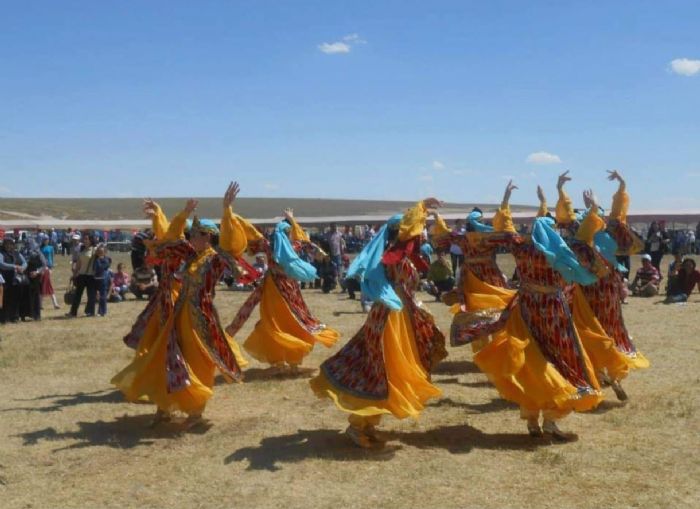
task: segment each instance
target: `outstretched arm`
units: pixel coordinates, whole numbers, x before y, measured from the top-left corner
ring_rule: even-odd
[[[287,208],[284,212],[284,216],[286,220],[290,223],[291,227],[291,240],[300,242],[309,243],[310,239],[306,232],[300,227],[294,218],[293,208]]]
[[[617,191],[613,196],[613,201],[610,214],[610,219],[619,221],[621,223],[626,223],[626,218],[629,206],[629,196],[626,191],[626,183],[619,172],[616,170],[608,171],[608,180],[614,181],[616,180],[620,183]]]
[[[221,249],[225,251],[232,256],[237,258],[243,254],[247,246],[247,240],[245,231],[241,224],[236,219],[233,214],[232,205],[240,190],[240,187],[237,182],[231,182],[228,187],[223,200],[223,213],[221,221],[221,227],[219,243]]]
[[[537,195],[540,203],[536,218],[537,217],[545,217],[548,213],[548,209],[545,195],[542,187],[538,185],[537,188]]]
[[[566,171],[559,176],[557,184],[558,194],[559,195],[556,207],[556,219],[559,224],[568,224],[573,222],[576,218],[573,209],[572,201],[564,189],[564,184],[572,179],[568,175],[569,171]]]
[[[429,209],[435,209],[441,207],[443,203],[439,200],[431,197],[420,202],[415,206],[405,212],[400,224],[398,237],[400,241],[405,241],[418,236],[423,232],[428,217]]]

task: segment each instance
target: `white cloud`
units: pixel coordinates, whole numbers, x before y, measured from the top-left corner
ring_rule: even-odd
[[[678,58],[680,59],[675,59],[670,62],[669,67],[671,71],[677,74],[685,76],[693,76],[700,73],[700,60],[696,60],[684,58]]]
[[[552,154],[545,151],[540,151],[529,154],[526,160],[527,163],[538,164],[558,164],[562,162],[562,161],[558,155]]]
[[[435,170],[443,170],[445,167],[444,163],[436,160],[432,162],[432,168]]]
[[[367,43],[356,32],[342,37],[341,40],[333,42],[324,42],[318,45],[318,49],[325,54],[346,54],[351,52],[353,46]]]
[[[318,46],[320,51],[326,54],[340,54],[349,53],[351,50],[350,45],[343,42],[338,42],[328,43],[324,42]]]

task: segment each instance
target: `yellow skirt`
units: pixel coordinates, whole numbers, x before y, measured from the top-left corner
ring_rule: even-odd
[[[596,373],[606,370],[611,379],[620,380],[626,377],[631,369],[648,367],[650,362],[639,352],[634,358],[615,348],[614,339],[608,336],[593,312],[578,284],[574,289],[572,310],[576,327],[581,333],[581,340],[594,368]]]
[[[499,287],[483,282],[470,271],[466,271],[466,277],[463,276],[462,290],[464,298],[464,306],[467,312],[474,312],[487,311],[502,312],[509,304],[517,292],[516,290]],[[475,354],[488,343],[488,337],[475,339],[471,344],[472,350]],[[450,309],[451,314],[456,314],[460,312],[461,308],[459,304],[455,304]]]
[[[202,413],[208,400],[213,394],[212,388],[214,384],[215,366],[203,342],[193,324],[191,313],[190,304],[186,303],[176,316],[172,316],[160,331],[157,323],[149,323],[133,361],[112,379],[111,383],[121,390],[129,401],[146,401],[155,403],[161,411],[179,411],[189,414]],[[168,334],[172,327],[177,327],[180,339],[179,346],[188,371],[191,383],[183,389],[172,393],[168,393],[166,365]],[[234,339],[226,336],[228,342],[241,369],[248,364]]]
[[[555,366],[547,361],[523,320],[520,309],[517,305],[512,311],[505,328],[494,335],[492,341],[483,347],[474,357],[475,364],[485,373],[504,399],[514,402],[529,414],[544,411],[555,417],[562,417],[572,411],[586,411],[595,408],[602,399],[598,384],[590,361],[583,351],[585,368],[595,391],[581,395],[573,385],[559,373]]]
[[[266,277],[263,284],[262,295],[260,305],[260,318],[252,332],[243,345],[246,351],[253,357],[261,362],[272,364],[284,362],[294,365],[300,364],[305,356],[309,354],[317,341],[327,347],[334,345],[340,336],[337,331],[327,328],[315,334],[309,333],[298,321],[280,293],[271,277]]]
[[[351,395],[332,385],[323,372],[310,381],[311,387],[318,397],[332,399],[340,410],[358,416],[367,417],[385,414],[391,414],[400,419],[408,417],[418,418],[428,400],[442,395],[440,389],[431,384],[428,378],[428,374],[421,364],[416,346],[410,317],[407,310],[389,312],[383,331],[382,341],[388,386],[388,398],[384,400],[365,399]]]

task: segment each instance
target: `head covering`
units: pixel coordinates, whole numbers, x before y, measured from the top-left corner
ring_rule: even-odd
[[[309,282],[316,279],[317,272],[315,267],[299,257],[293,247],[287,235],[287,231],[291,229],[291,225],[285,221],[281,221],[276,226],[273,235],[273,249],[272,256],[275,262],[279,264],[283,269],[286,275],[301,282]]]
[[[617,262],[616,254],[618,249],[618,244],[610,234],[606,231],[603,230],[596,233],[594,237],[594,244],[599,253],[614,267],[621,272],[628,272],[628,269],[623,265]]]
[[[347,276],[360,279],[363,296],[372,301],[380,302],[392,310],[401,310],[403,306],[402,302],[387,279],[382,261],[382,257],[389,238],[390,229],[398,227],[404,215],[398,214],[390,218],[354,260],[348,270]]]
[[[563,276],[566,282],[576,282],[584,285],[588,285],[593,283],[598,279],[580,264],[576,256],[563,239],[553,228],[555,223],[553,219],[545,217],[541,217],[534,220],[532,235],[532,241],[537,250],[543,253],[549,265]]]
[[[645,253],[641,255],[641,260],[644,260],[651,261],[652,259],[650,255],[646,253]]]
[[[219,234],[219,229],[215,222],[209,219],[201,219],[196,216],[193,219],[192,224],[190,229],[192,232],[197,231],[210,234],[217,235]]]
[[[472,211],[467,217],[467,222],[473,227],[474,231],[487,233],[488,232],[493,232],[494,228],[481,222],[483,215],[482,211],[479,208],[475,207]]]

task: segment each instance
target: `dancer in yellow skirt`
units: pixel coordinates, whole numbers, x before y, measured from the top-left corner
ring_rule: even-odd
[[[404,214],[393,216],[356,258],[350,268],[348,276],[361,278],[362,292],[374,302],[364,325],[342,349],[322,364],[320,374],[309,383],[318,397],[332,399],[339,409],[349,414],[350,425],[346,432],[357,445],[368,448],[382,446],[385,440],[376,430],[382,415],[391,414],[398,418],[418,417],[428,400],[440,395],[441,391],[429,381],[431,369],[447,355],[444,344],[444,337],[435,324],[432,315],[415,300],[415,292],[420,280],[419,271],[426,265],[420,254],[420,238],[425,226],[429,209],[440,206],[438,199],[430,198],[419,203]]]
[[[576,234],[569,237],[569,245],[579,258],[587,258],[589,265],[596,267],[598,279],[594,284],[586,286],[574,285],[571,296],[575,319],[581,328],[586,327],[591,331],[584,343],[600,381],[610,384],[619,400],[626,401],[628,397],[621,384],[631,369],[646,368],[650,363],[634,346],[624,325],[621,306],[623,281],[615,257],[619,245],[609,232],[619,239],[626,252],[637,252],[642,245],[626,227],[625,217],[629,201],[624,180],[617,172],[611,172],[612,179],[620,181],[620,187],[615,196],[612,211],[611,228],[606,228],[605,221],[598,216],[594,226],[592,222],[578,226],[580,218],[576,217],[571,206],[571,201],[563,189],[564,181],[560,178],[559,201],[557,208],[558,223]],[[591,190],[584,192],[584,201],[589,213],[599,208]]]
[[[456,331],[452,339],[453,345],[465,344],[486,334],[492,334],[492,341],[483,347],[474,357],[475,363],[489,378],[504,398],[518,404],[531,436],[541,436],[545,434],[555,440],[568,441],[577,437],[559,430],[557,422],[571,412],[592,410],[603,398],[590,360],[582,345],[589,330],[580,330],[574,320],[565,291],[570,283],[592,284],[597,278],[577,258],[554,228],[554,221],[548,217],[538,217],[533,224],[532,235],[528,237],[513,236],[510,250],[515,257],[519,280],[518,291],[498,320],[473,324],[467,323]],[[592,212],[585,221],[595,221],[597,216]],[[540,428],[540,415],[544,421]]]
[[[179,261],[185,266],[179,273],[182,283],[172,310],[168,312],[165,322],[160,328],[146,329],[138,345],[134,360],[111,380],[130,401],[147,400],[157,405],[157,410],[153,425],[169,420],[172,412],[179,411],[188,415],[186,425],[192,425],[198,422],[212,393],[215,372],[217,368],[228,382],[241,379],[241,368],[245,363],[233,338],[227,336],[220,324],[213,302],[215,288],[224,270],[239,271],[235,260],[246,248],[246,234],[234,219],[231,206],[239,190],[238,184],[232,183],[227,190],[223,202],[224,207],[220,233],[215,223],[195,218],[191,228],[189,241],[181,239],[157,243],[152,248],[154,256]],[[190,201],[183,214],[189,215],[197,204]]]
[[[508,280],[496,263],[496,254],[499,248],[507,246],[515,232],[510,212],[509,201],[513,190],[518,189],[510,181],[507,185],[501,205],[493,220],[493,227],[481,223],[482,213],[477,208],[468,215],[467,233],[459,235],[451,232],[440,217],[436,222],[433,238],[439,246],[447,239],[450,243],[459,245],[464,255],[464,261],[459,272],[460,279],[458,289],[443,296],[443,302],[451,306],[450,310],[459,321],[478,322],[497,320],[500,315],[510,302],[517,291],[508,287]],[[471,344],[475,353],[488,341],[488,337],[474,339]],[[448,232],[449,236],[439,236],[436,231]]]
[[[286,209],[285,220],[276,225],[271,243],[252,225],[240,216],[234,218],[245,234],[249,250],[253,252],[265,252],[269,261],[269,267],[262,282],[247,299],[227,329],[231,336],[235,335],[247,320],[258,303],[260,304],[260,319],[243,346],[249,354],[259,361],[270,364],[279,369],[289,368],[294,372],[317,342],[327,347],[332,346],[339,337],[338,332],[328,327],[312,315],[302,296],[299,283],[316,280],[316,268],[299,258],[292,242],[305,246],[311,244],[307,235],[296,222],[291,209]]]

